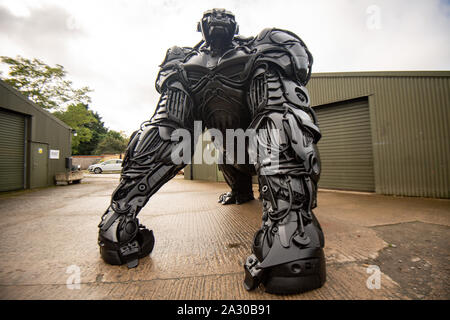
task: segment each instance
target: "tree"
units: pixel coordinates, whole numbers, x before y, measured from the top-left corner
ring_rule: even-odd
[[[75,105],[69,105],[65,111],[57,111],[52,113],[57,117],[75,130],[77,134],[72,139],[72,154],[79,154],[79,147],[81,143],[90,142],[93,137],[93,130],[88,127],[92,126],[98,122],[92,111],[84,104],[80,103]]]
[[[72,81],[65,79],[67,73],[61,65],[57,64],[53,68],[36,58],[31,60],[18,56],[14,59],[6,56],[0,56],[1,61],[9,66],[8,78],[3,78],[2,80],[14,87],[31,100],[45,109],[52,110],[64,110],[67,106],[82,103],[87,104],[91,102],[91,98],[87,94],[93,91],[87,86],[77,89],[72,87]]]
[[[128,143],[127,138],[123,132],[118,132],[113,130],[109,130],[108,132],[100,142],[97,147],[95,151],[96,154],[100,154],[109,153],[111,154],[124,153],[126,149]]]
[[[83,155],[92,155],[100,142],[106,135],[108,131],[108,128],[106,128],[103,121],[101,121],[101,117],[96,111],[91,114],[96,118],[97,122],[90,122],[83,125],[92,131],[92,137],[90,141],[80,141],[78,148],[78,154]]]

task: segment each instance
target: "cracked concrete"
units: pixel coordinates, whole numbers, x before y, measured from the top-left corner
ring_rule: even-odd
[[[450,299],[450,284],[449,280],[450,270],[450,258],[448,246],[450,242],[450,227],[448,226],[414,221],[382,226],[373,227],[377,234],[388,242],[388,246],[381,250],[376,258],[368,260],[367,263],[372,264],[379,265],[381,269],[400,285],[401,292],[407,296],[414,299]]]
[[[304,294],[281,296],[267,294],[261,289],[248,293],[242,286],[244,261],[250,252],[251,239],[261,223],[260,203],[256,200],[242,205],[223,206],[217,203],[217,196],[228,189],[225,184],[197,181],[188,181],[178,177],[167,184],[155,195],[139,215],[141,222],[154,230],[156,241],[155,248],[150,257],[142,259],[138,267],[130,270],[125,266],[111,266],[104,263],[99,256],[97,244],[97,226],[118,181],[118,174],[87,175],[81,184],[7,193],[0,196],[0,299],[273,299],[449,299],[449,250],[450,200],[393,197],[370,194],[358,194],[321,191],[318,196],[319,206],[315,212],[324,230],[326,239],[327,281],[324,287]],[[365,284],[369,276],[366,269],[370,265],[379,265],[381,272],[381,288],[369,290]],[[66,272],[73,265],[79,268],[80,289],[71,289],[66,286],[75,274]]]

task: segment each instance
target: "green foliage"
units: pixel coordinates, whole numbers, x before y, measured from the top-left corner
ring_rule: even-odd
[[[57,111],[52,113],[57,117],[75,130],[76,130],[77,135],[72,137],[72,154],[79,154],[79,148],[81,143],[86,143],[90,142],[93,137],[93,131],[90,127],[94,126],[98,121],[91,110],[89,110],[88,106],[81,103],[74,105],[69,105],[65,111]]]
[[[94,152],[97,154],[113,154],[124,153],[126,149],[128,141],[127,137],[125,136],[123,132],[118,132],[113,130],[109,130],[108,132],[100,142]]]
[[[17,55],[16,59],[5,56],[0,56],[1,61],[9,66],[8,78],[1,79],[14,87],[31,100],[45,109],[54,110],[62,110],[69,105],[81,103],[88,104],[92,100],[87,94],[92,91],[89,87],[83,87],[78,89],[72,88],[73,82],[65,79],[67,73],[62,66],[58,64],[53,67],[49,66],[37,58],[30,60]]]
[[[90,141],[81,141],[78,147],[78,155],[92,155],[97,147],[100,141],[107,135],[108,129],[104,126],[104,122],[102,121],[100,115],[96,112],[91,113],[97,120],[96,122],[92,122],[84,124],[84,126],[92,131],[92,137]]]

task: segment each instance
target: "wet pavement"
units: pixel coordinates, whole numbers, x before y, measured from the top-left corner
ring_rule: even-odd
[[[156,238],[155,248],[149,257],[141,259],[138,268],[129,269],[125,266],[109,266],[100,259],[97,243],[97,226],[118,181],[119,174],[87,175],[80,184],[0,194],[0,299],[293,299],[449,299],[450,251],[450,200],[397,197],[377,195],[320,191],[318,197],[319,206],[315,212],[324,230],[326,242],[327,281],[322,288],[306,293],[294,295],[273,295],[265,293],[262,288],[248,293],[243,286],[243,262],[249,254],[253,234],[261,224],[261,207],[257,200],[241,205],[224,206],[216,202],[218,195],[229,190],[224,183],[185,180],[179,175],[163,187],[139,214],[140,222],[153,230]],[[380,276],[377,283],[377,269]]]

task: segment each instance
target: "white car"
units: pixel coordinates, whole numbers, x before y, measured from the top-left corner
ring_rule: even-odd
[[[96,164],[90,165],[88,168],[89,172],[93,172],[97,174],[104,172],[111,171],[121,171],[122,167],[122,160],[120,159],[112,159]]]

